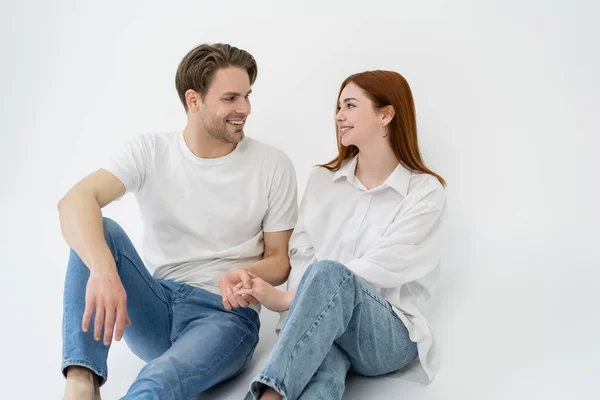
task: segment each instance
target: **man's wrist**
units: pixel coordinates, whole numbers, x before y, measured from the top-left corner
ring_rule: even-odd
[[[91,263],[91,265],[90,272],[103,274],[107,274],[112,273],[117,271],[116,266],[114,259],[113,260],[97,261]]]

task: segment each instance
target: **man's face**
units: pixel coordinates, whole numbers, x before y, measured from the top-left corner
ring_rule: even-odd
[[[209,135],[217,140],[226,143],[239,143],[244,137],[243,129],[247,117],[251,111],[249,96],[251,92],[249,77],[246,70],[238,67],[225,67],[217,71],[199,110],[201,122]]]

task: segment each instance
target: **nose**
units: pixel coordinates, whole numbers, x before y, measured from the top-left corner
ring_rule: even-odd
[[[251,113],[251,109],[250,100],[247,98],[241,98],[238,102],[236,106],[236,112],[247,116]]]
[[[338,122],[345,120],[344,114],[342,109],[339,109],[335,116],[335,120]]]

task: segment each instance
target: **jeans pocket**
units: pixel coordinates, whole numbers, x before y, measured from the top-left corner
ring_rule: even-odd
[[[174,303],[178,303],[183,301],[193,292],[195,288],[192,286],[184,283],[180,283],[178,288],[174,291],[172,299],[173,304]]]

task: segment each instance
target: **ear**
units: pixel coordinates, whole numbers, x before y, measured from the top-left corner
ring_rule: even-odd
[[[381,110],[381,121],[383,126],[387,126],[395,116],[395,111],[392,105],[384,106]]]
[[[202,100],[199,93],[191,89],[188,89],[185,93],[185,97],[187,106],[189,112],[197,112],[200,108],[202,105]]]

